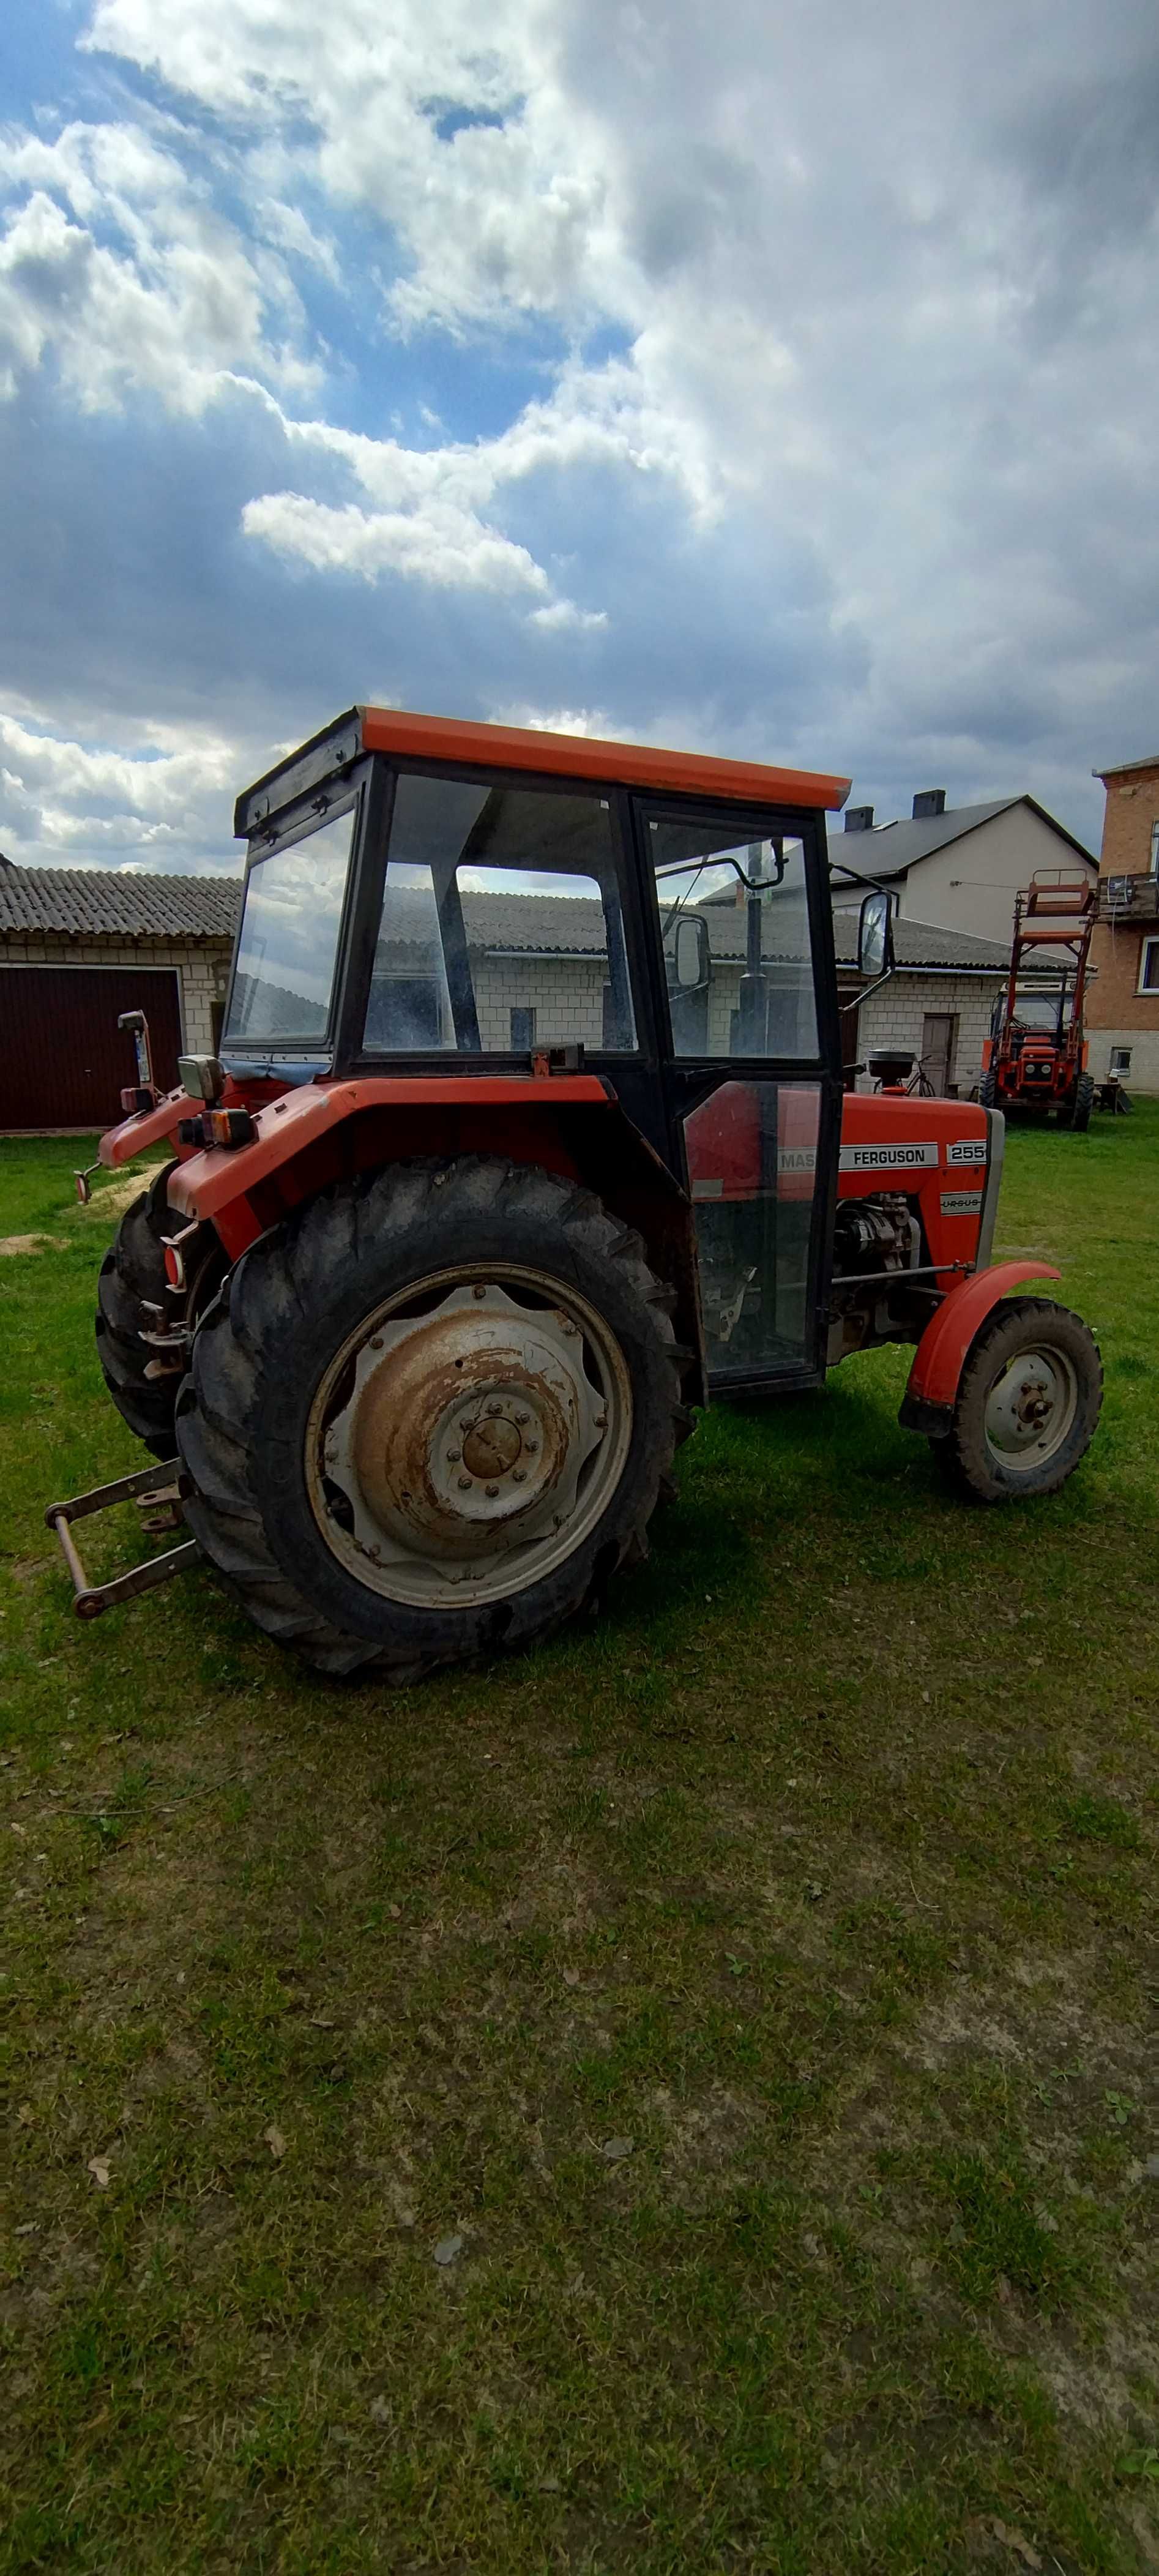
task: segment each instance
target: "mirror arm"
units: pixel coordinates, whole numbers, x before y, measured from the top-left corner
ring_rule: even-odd
[[[850,879],[852,883],[865,888],[869,891],[892,893],[893,889],[888,882],[855,869],[846,862],[839,862],[831,858],[827,861],[831,880],[836,873]]]
[[[858,1008],[890,979],[896,971],[896,962],[886,967],[882,974],[844,1004],[839,1004],[839,1016],[843,1016],[850,1011]]]

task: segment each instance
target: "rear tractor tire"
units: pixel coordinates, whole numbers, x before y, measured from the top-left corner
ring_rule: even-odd
[[[1103,1375],[1097,1344],[1083,1319],[1048,1300],[1029,1296],[1001,1301],[980,1329],[964,1365],[950,1434],[930,1442],[939,1470],[957,1490],[986,1505],[1055,1492],[1065,1483],[1088,1449],[1102,1409]]]
[[[199,1328],[177,1411],[177,1439],[191,1487],[184,1513],[202,1548],[256,1624],[324,1672],[377,1672],[399,1682],[544,1638],[599,1595],[615,1568],[646,1553],[645,1532],[687,1417],[681,1402],[681,1352],[669,1321],[670,1292],[649,1271],[641,1241],[586,1191],[537,1167],[467,1157],[449,1164],[411,1163],[331,1187],[252,1247],[234,1269]]]
[[[206,1226],[186,1251],[187,1291],[180,1296],[169,1288],[164,1266],[166,1237],[187,1232],[189,1219],[167,1203],[166,1186],[175,1164],[171,1163],[158,1172],[149,1186],[127,1209],[100,1270],[95,1325],[98,1353],[107,1388],[128,1427],[159,1458],[170,1461],[176,1453],[174,1415],[183,1372],[180,1365],[151,1376],[148,1372],[161,1355],[142,1335],[188,1325],[219,1283],[225,1257],[212,1229]]]

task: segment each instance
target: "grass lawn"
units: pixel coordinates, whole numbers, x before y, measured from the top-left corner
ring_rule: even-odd
[[[90,1320],[109,1207],[72,1208],[79,1140],[0,1145],[0,1236],[50,1237],[52,1247],[0,1256],[0,1671],[15,2188],[5,2230],[4,2568],[137,2571],[766,2571],[768,2576],[944,2576],[984,2568],[1105,2576],[1159,2565],[1155,2303],[1144,2250],[1159,2191],[1148,2105],[1159,1535],[1159,1104],[1125,1121],[1010,1137],[998,1248],[1058,1254],[1065,1296],[1098,1327],[1108,1379],[1104,1421],[1088,1463],[1054,1501],[987,1515],[945,1497],[922,1444],[895,1426],[906,1355],[850,1363],[818,1398],[716,1410],[681,1456],[681,1494],[605,1621],[532,1657],[397,1695],[310,1678],[257,1633],[201,1572],[82,1630],[41,1511],[46,1501],[145,1462],[101,1388]],[[107,1568],[141,1543],[96,1525],[81,1546]]]

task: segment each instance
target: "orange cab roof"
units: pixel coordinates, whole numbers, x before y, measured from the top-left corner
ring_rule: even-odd
[[[404,756],[457,761],[476,766],[537,770],[542,773],[761,804],[772,803],[822,810],[839,810],[849,793],[850,780],[781,767],[554,732],[485,724],[366,706],[360,710],[363,747]]]

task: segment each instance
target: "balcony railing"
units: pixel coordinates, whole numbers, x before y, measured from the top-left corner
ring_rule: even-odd
[[[1101,877],[1098,886],[1098,916],[1100,920],[1121,924],[1152,923],[1159,920],[1159,876],[1145,872]]]

